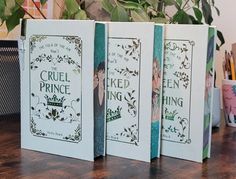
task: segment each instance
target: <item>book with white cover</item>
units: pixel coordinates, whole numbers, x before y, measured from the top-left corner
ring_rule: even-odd
[[[107,88],[107,154],[133,159],[150,162],[151,158],[151,140],[152,96],[152,79],[154,32],[154,23],[138,23],[116,22],[109,23],[108,42]]]
[[[210,130],[212,114],[212,97],[214,78],[214,64],[215,42],[215,29],[211,28],[207,25],[166,25],[165,40],[163,88],[163,103],[162,126],[162,141],[161,154],[174,157],[198,162],[202,162],[204,158],[210,157],[210,148],[211,130]]]
[[[96,144],[94,144],[94,111],[93,107],[94,101],[94,51],[95,21],[57,20],[27,20],[25,24],[25,39],[21,42],[23,50],[20,55],[21,59],[21,147],[27,149],[87,160],[94,161],[94,149]],[[103,151],[98,154],[102,155]]]

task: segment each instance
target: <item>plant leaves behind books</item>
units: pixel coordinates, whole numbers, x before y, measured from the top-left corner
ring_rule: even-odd
[[[147,14],[144,9],[134,9],[136,10],[131,10],[131,13],[132,21],[137,22],[149,22],[150,20],[149,16]]]
[[[145,0],[155,9],[157,9],[159,1],[155,0]]]
[[[152,18],[151,21],[157,23],[162,23],[166,24],[168,21],[166,18],[162,17],[155,17],[157,18]]]
[[[48,1],[46,0],[40,0],[40,3],[43,5]]]
[[[10,17],[6,19],[6,24],[8,32],[12,31],[20,22],[20,19],[24,17],[25,13],[23,12],[25,11],[18,7],[13,9],[15,10],[13,11],[11,16],[8,16]]]
[[[110,14],[112,13],[114,7],[113,6],[110,0],[102,0],[102,8]]]
[[[14,1],[21,5],[23,4],[25,0],[16,0]]]
[[[210,25],[211,25],[212,21],[213,21],[211,7],[207,0],[201,0],[202,4],[202,9],[204,18],[206,23]]]
[[[119,4],[125,8],[126,9],[142,9],[142,5],[141,7],[140,3],[131,1],[132,0],[128,1],[120,0],[119,3]]]
[[[176,1],[180,8],[182,5],[182,0],[176,0]]]
[[[197,19],[200,24],[202,21],[202,13],[198,8],[194,7],[193,8],[195,16]]]
[[[225,40],[223,36],[222,32],[217,30],[217,36],[219,39],[221,43],[219,43],[221,44],[217,46],[220,48],[224,43],[225,45]],[[219,50],[219,49],[218,48],[218,50]]]
[[[70,16],[76,13],[80,8],[80,7],[76,0],[65,0],[65,5],[67,10],[69,14],[69,16]]]
[[[192,24],[191,19],[190,19],[188,14],[183,10],[178,10],[180,11],[177,11],[175,15],[173,17],[173,22],[176,23],[176,22],[180,24]]]
[[[111,21],[116,21],[125,22],[129,21],[129,17],[127,12],[124,8],[120,6],[117,6],[113,8],[111,15]]]
[[[80,9],[81,10],[77,10],[79,11],[74,15],[74,19],[81,20],[86,20],[87,19],[87,15],[85,11]],[[72,63],[73,65],[73,60]]]

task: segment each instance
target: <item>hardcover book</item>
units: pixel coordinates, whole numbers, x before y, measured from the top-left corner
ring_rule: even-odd
[[[153,122],[158,120],[158,115],[160,115],[160,110],[158,109],[160,103],[155,103],[155,110],[152,114],[152,70],[154,62],[156,73],[161,73],[162,55],[163,29],[158,29],[162,27],[160,26],[157,30],[160,36],[156,40],[160,39],[157,45],[155,56],[157,57],[153,61],[154,31],[154,23],[130,23],[114,22],[109,24],[108,52],[107,79],[107,132],[107,154],[133,159],[150,162],[151,156],[151,149],[156,150],[152,155],[155,158],[158,154],[158,138],[159,133],[158,129],[158,124],[152,127],[156,129],[155,134],[151,133],[152,115],[155,111],[155,117],[153,117]],[[157,90],[159,90],[160,86],[157,79]],[[158,101],[158,93],[154,98],[154,100]],[[151,136],[158,137],[152,141],[151,140]],[[150,142],[157,142],[153,146]]]
[[[162,125],[162,147],[161,154],[183,159],[201,162],[206,158],[210,158],[210,152],[212,109],[212,98],[214,78],[214,64],[215,42],[215,28],[204,25],[166,25],[164,61],[163,90],[163,102]]]
[[[95,156],[104,155],[104,116],[104,88],[105,86],[103,82],[103,88],[98,85],[105,75],[105,68],[104,64],[105,56],[105,40],[106,36],[105,31],[105,25],[101,24],[97,24],[95,29],[95,21],[47,20],[27,20],[25,24],[25,33],[22,41],[21,68],[21,148],[28,149],[93,161]],[[98,55],[94,50],[94,45],[97,46],[100,42],[99,50],[102,52]],[[94,119],[100,121],[99,126],[94,125]],[[96,90],[99,86],[103,91]],[[102,132],[97,133],[99,127]],[[94,103],[95,110],[91,107]],[[99,102],[97,102],[97,96],[99,96]],[[100,36],[98,40],[97,34]]]

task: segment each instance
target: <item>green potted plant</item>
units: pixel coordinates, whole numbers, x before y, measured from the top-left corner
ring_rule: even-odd
[[[152,21],[158,23],[166,23],[189,24],[203,24],[205,23],[211,25],[213,20],[212,13],[212,9],[216,10],[218,16],[220,15],[220,11],[215,5],[214,0],[125,0],[102,0],[102,6],[105,11],[109,14],[112,21]],[[220,41],[219,46],[217,43],[217,49],[224,44],[224,39],[222,33],[219,31],[217,31],[217,35]],[[171,9],[172,14],[169,13],[170,9]]]
[[[22,18],[26,15],[30,18],[34,19],[35,17],[31,14],[24,8],[23,7],[25,0],[4,0],[0,1],[0,25],[4,24],[5,22],[8,32],[12,31],[19,23],[21,18]],[[85,11],[81,8],[83,5],[84,1],[74,0],[66,0],[64,1],[65,5],[63,9],[63,12],[60,18],[63,19],[87,19],[87,16]],[[39,12],[41,14],[42,18],[46,19],[45,15],[42,12],[40,8],[39,8],[34,0],[32,0],[32,2]],[[40,0],[41,7],[42,6],[46,4],[47,0]]]
[[[201,24],[205,23],[211,25],[213,20],[212,13],[212,9],[216,10],[217,14],[220,15],[220,11],[215,5],[214,0],[103,0],[99,2],[110,17],[110,21],[152,21],[158,23],[167,23],[190,24]],[[0,20],[1,24],[6,23],[7,28],[8,32],[15,28],[19,23],[19,19],[24,17],[27,14],[31,18],[35,18],[22,7],[24,0],[4,0],[0,2]],[[61,19],[88,19],[89,17],[86,9],[84,5],[85,1],[83,0],[64,0],[65,5],[62,11]],[[217,35],[221,44],[217,44],[217,49],[224,44],[224,39],[222,33],[219,31],[217,31]],[[33,0],[32,1],[44,19],[45,17],[41,11],[37,6]],[[44,5],[48,0],[40,0],[41,5]],[[169,12],[170,7],[173,13],[171,15]]]

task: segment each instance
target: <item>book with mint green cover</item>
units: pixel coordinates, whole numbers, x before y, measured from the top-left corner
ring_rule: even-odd
[[[152,158],[159,156],[160,124],[161,105],[160,101],[161,95],[161,82],[162,64],[163,36],[164,32],[163,27],[150,22],[149,23],[135,22],[131,23],[125,22],[110,22],[108,25],[108,51],[107,74],[107,111],[106,115],[107,125],[107,132],[106,136],[107,142],[107,154],[132,159],[150,162]],[[153,72],[155,72],[155,80],[154,76]],[[152,90],[154,86],[155,90]]]
[[[105,67],[103,61],[106,61],[106,25],[98,24],[90,20],[85,21],[73,20],[32,20],[30,19],[25,21],[25,31],[20,41],[20,49],[24,49],[20,52],[21,82],[21,147],[27,149],[86,160],[93,161],[96,156],[104,155],[104,149],[105,145],[104,140],[104,114],[105,84],[103,80],[99,80],[105,78]],[[95,101],[99,98],[99,105],[95,105]],[[102,110],[97,113],[97,109]],[[99,43],[99,47],[95,48]],[[96,99],[95,94],[98,98]]]
[[[164,63],[163,88],[163,100],[162,123],[161,154],[167,156],[199,162],[203,162],[204,158],[210,157],[211,126],[212,116],[212,100],[214,72],[215,32],[207,25],[165,25],[165,40]]]

